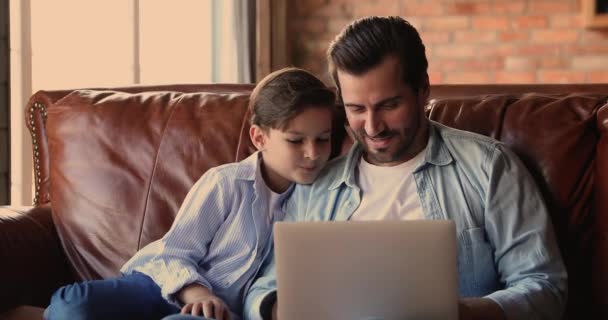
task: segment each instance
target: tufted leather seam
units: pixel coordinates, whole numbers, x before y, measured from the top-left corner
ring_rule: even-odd
[[[179,101],[183,99],[183,95],[181,95],[179,99],[174,103],[170,114],[166,122],[163,127],[161,134],[160,140],[157,147],[154,159],[154,163],[148,184],[148,189],[146,193],[145,202],[144,208],[140,224],[137,245],[137,250],[139,250],[141,246],[141,242],[144,224],[147,212],[150,195],[152,187],[152,183],[155,176],[159,157],[160,149],[164,140],[167,128],[174,114],[177,107]]]

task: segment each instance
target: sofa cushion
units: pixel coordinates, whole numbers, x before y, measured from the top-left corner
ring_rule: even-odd
[[[592,199],[594,195],[596,147],[600,139],[597,128],[597,111],[606,103],[606,95],[590,94],[531,94],[518,95],[483,95],[470,97],[438,99],[430,102],[428,112],[430,118],[449,126],[490,136],[505,143],[519,156],[534,177],[546,201],[557,235],[558,240],[569,275],[569,290],[568,313],[572,310],[582,310],[593,311],[587,308],[592,293],[591,268],[593,225],[595,217]],[[584,318],[580,313],[576,315]]]
[[[129,93],[110,91],[76,90],[58,101],[48,110],[47,129],[50,154],[50,193],[54,220],[67,255],[79,277],[83,279],[99,279],[117,275],[120,268],[139,248],[160,237],[168,230],[188,190],[208,168],[235,160],[249,94],[195,93],[161,92]]]

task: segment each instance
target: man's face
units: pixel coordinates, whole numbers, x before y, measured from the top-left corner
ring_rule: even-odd
[[[364,157],[369,162],[376,165],[391,166],[402,163],[412,158],[424,148],[428,139],[427,130],[428,123],[423,112],[423,108],[429,95],[426,88],[416,94],[403,80],[401,66],[398,58],[389,55],[379,65],[360,75],[354,75],[338,70],[337,74],[347,117],[351,132],[358,141],[363,145],[365,153]]]

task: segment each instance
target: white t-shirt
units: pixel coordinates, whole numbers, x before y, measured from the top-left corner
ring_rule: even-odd
[[[425,149],[424,149],[413,158],[404,163],[394,166],[378,166],[368,163],[362,156],[359,166],[358,182],[362,192],[362,199],[360,204],[351,217],[351,220],[357,221],[366,220],[405,220],[424,219],[424,217],[414,178],[412,174],[413,170],[417,167],[424,157]]]

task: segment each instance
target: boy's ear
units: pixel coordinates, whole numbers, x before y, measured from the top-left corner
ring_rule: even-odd
[[[265,145],[266,141],[266,133],[262,128],[257,125],[252,125],[250,128],[249,132],[250,138],[253,144],[257,149],[261,151],[264,150]]]

